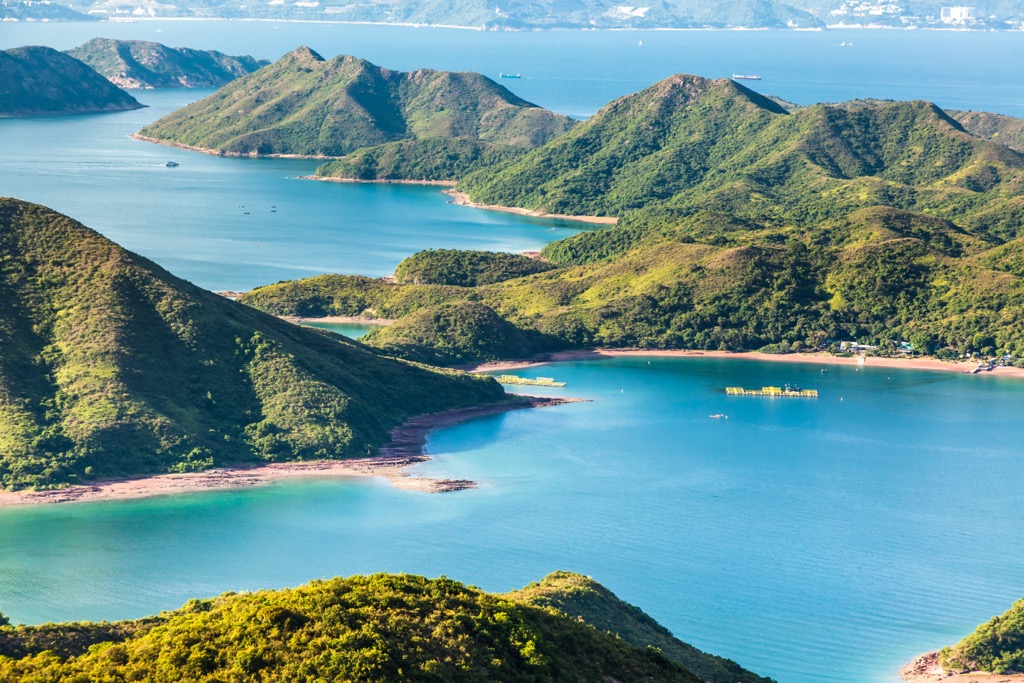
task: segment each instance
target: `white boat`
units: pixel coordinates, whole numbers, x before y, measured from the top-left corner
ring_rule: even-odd
[[[732,77],[733,80],[750,80],[759,81],[763,78],[759,75],[751,75],[737,74],[733,74]]]

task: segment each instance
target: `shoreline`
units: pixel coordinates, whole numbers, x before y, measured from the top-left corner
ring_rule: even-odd
[[[977,367],[977,361],[945,361],[930,357],[920,358],[900,358],[866,357],[862,365],[858,356],[844,357],[818,353],[769,354],[757,352],[639,349],[588,349],[556,352],[518,361],[495,361],[463,366],[457,368],[470,372],[485,372],[526,368],[552,363],[630,356],[665,357],[698,357],[743,359],[772,362],[795,363],[900,369],[929,370],[964,373]],[[1004,367],[977,374],[1024,378],[1024,368]]]
[[[405,470],[408,466],[432,460],[424,451],[427,438],[432,431],[474,419],[526,408],[552,407],[585,400],[526,396],[491,404],[486,404],[415,416],[390,431],[391,440],[379,449],[379,455],[368,458],[279,463],[245,467],[226,467],[197,472],[114,479],[70,486],[59,489],[37,491],[0,492],[0,508],[18,506],[137,499],[172,494],[245,488],[273,483],[284,479],[334,477],[384,477],[396,488],[431,493],[456,491],[478,487],[475,481],[456,479],[441,479],[414,476]]]
[[[308,175],[306,176],[299,176],[298,179],[325,182],[331,182],[357,184],[389,184],[430,186],[455,187],[456,181],[442,180],[389,179],[367,179],[347,178],[328,176],[322,176]]]
[[[940,681],[946,681],[950,683],[1024,683],[1024,674],[998,674],[978,671],[962,673],[948,672],[939,665],[939,652],[935,651],[921,655],[899,669],[899,677],[907,683],[934,683]]]
[[[554,214],[520,208],[476,203],[471,201],[466,193],[453,190],[446,190],[442,193],[452,197],[452,204],[479,209],[497,211],[538,218],[566,220],[602,225],[615,225],[618,221],[618,217],[592,216],[579,216],[560,214]]]
[[[132,134],[128,137],[136,140],[194,152],[198,152],[214,156],[237,158],[249,158],[258,159],[263,158],[286,159],[304,159],[329,161],[338,159],[341,157],[332,156],[289,154],[265,154],[226,152],[214,149],[195,146],[177,142],[148,137],[137,132]]]

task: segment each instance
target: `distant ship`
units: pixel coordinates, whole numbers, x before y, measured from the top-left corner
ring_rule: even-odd
[[[518,73],[512,74],[514,73],[500,73],[499,76],[500,78],[511,79],[520,79],[522,75]]]
[[[762,77],[758,75],[753,75],[733,74],[732,77],[733,80],[752,80],[757,81],[762,80]]]
[[[169,161],[165,163],[166,167],[175,167],[179,166],[179,163],[174,161]]]

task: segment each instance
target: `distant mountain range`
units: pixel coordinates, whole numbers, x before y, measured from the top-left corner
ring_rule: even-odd
[[[384,3],[352,3],[341,0],[305,0],[297,3],[266,0],[241,4],[220,0],[189,0],[184,3],[161,3],[154,0],[76,0],[68,5],[95,16],[124,17],[172,17],[321,20],[458,26],[497,30],[552,28],[776,28],[811,29],[829,26],[941,27],[991,29],[1019,28],[1024,17],[1023,0],[983,0],[971,4],[970,12],[943,15],[941,0],[910,0],[898,3],[880,0],[738,0],[726,3],[720,0],[660,0],[639,5],[624,5],[606,0],[557,0],[547,3],[534,3],[523,0],[460,0],[448,3],[425,3],[414,0],[396,0]]]
[[[19,116],[88,113],[137,109],[143,106],[133,97],[111,83],[85,64],[65,54],[47,47],[21,47],[0,52],[0,116]]]
[[[250,56],[231,56],[215,51],[184,48],[171,48],[155,42],[96,38],[66,53],[90,66],[117,86],[130,89],[184,87],[218,87],[270,63],[265,60],[257,60]]]
[[[61,4],[55,3],[48,0],[1,0],[0,5],[0,22],[16,22],[23,21],[27,22],[84,21],[94,21],[99,20],[101,16],[86,14]]]

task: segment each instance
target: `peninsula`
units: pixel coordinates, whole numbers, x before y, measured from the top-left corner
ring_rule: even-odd
[[[0,90],[4,95],[0,102],[0,117],[95,113],[138,109],[144,107],[136,99],[111,83],[81,61],[48,47],[31,46],[0,51]]]
[[[788,352],[837,349],[843,340],[896,351],[897,347],[940,358],[1024,356],[1024,204],[1020,204],[1024,155],[1005,145],[973,135],[934,103],[867,100],[787,109],[733,81],[680,74],[606,105],[593,117],[527,154],[470,172],[455,187],[473,202],[541,213],[607,217],[616,224],[549,244],[539,255],[551,267],[541,272],[471,286],[327,276],[261,287],[241,297],[242,302],[278,315],[375,315],[397,321],[363,340],[392,354],[450,364],[514,358],[569,349],[620,348]],[[436,259],[436,269],[454,268],[452,258],[420,254],[415,260]],[[453,323],[456,309],[468,324]],[[471,330],[469,320],[489,321]]]
[[[213,468],[371,456],[390,438],[390,430],[413,416],[504,401],[506,395],[495,381],[456,372],[435,370],[383,357],[366,346],[274,318],[191,285],[67,217],[35,204],[2,198],[0,214],[0,346],[0,489],[51,488],[119,477],[199,471]]]

